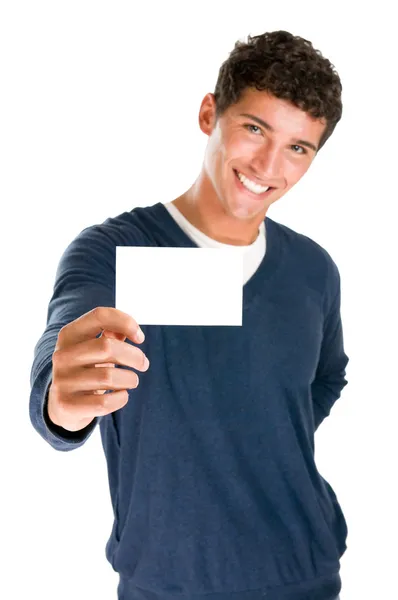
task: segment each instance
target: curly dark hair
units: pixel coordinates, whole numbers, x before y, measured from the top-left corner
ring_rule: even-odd
[[[318,150],[324,145],[342,116],[342,103],[341,99],[342,85],[336,70],[329,60],[323,57],[319,50],[315,50],[311,42],[303,38],[282,30],[251,37],[249,34],[247,42],[237,41],[233,50],[220,68],[214,94],[216,103],[216,120],[231,106],[238,102],[246,88],[253,88],[268,92],[278,98],[287,100],[315,118],[324,118],[327,124],[319,145]]]

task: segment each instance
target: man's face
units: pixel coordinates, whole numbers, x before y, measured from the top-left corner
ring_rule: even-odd
[[[213,94],[207,94],[202,103],[199,116],[200,127],[209,137],[204,160],[204,173],[210,184],[209,189],[221,203],[225,212],[230,216],[240,220],[249,220],[261,215],[263,219],[269,206],[281,197],[298,182],[308,169],[315,157],[319,142],[326,126],[326,121],[313,118],[287,101],[278,99],[267,92],[249,88],[242,96],[239,102],[231,107],[215,122],[215,103]],[[250,181],[261,186],[270,186],[270,190],[249,189],[238,179],[238,173],[249,179],[246,184],[250,186]]]

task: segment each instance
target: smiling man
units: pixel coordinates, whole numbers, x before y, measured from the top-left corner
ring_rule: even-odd
[[[204,96],[199,113],[199,126],[209,138],[202,167],[196,181],[184,194],[172,201],[130,211],[83,230],[66,249],[59,264],[45,332],[37,343],[31,377],[30,417],[36,430],[56,450],[67,451],[82,447],[99,423],[108,472],[115,521],[106,549],[107,558],[120,577],[118,600],[336,600],[341,588],[340,559],[346,549],[347,526],[334,490],[317,470],[314,455],[314,433],[331,410],[347,382],[340,307],[340,275],[329,253],[313,240],[269,218],[267,210],[302,178],[342,116],[341,82],[332,65],[308,41],[281,30],[239,41],[220,69],[215,91]],[[115,310],[115,258],[117,245],[195,248],[237,246],[244,258],[242,327],[144,327],[144,349],[150,360],[149,371],[138,379],[133,369],[145,371],[143,351],[139,350],[134,317]]]
[[[199,119],[201,129],[209,138],[203,168],[195,184],[173,203],[190,222],[211,237],[227,244],[240,245],[250,245],[257,237],[259,225],[263,221],[269,206],[284,195],[306,172],[314,159],[327,125],[324,118],[314,118],[288,101],[278,98],[266,91],[260,91],[250,87],[244,90],[239,101],[228,108],[221,117],[217,115],[217,104],[214,94],[207,94],[202,102]]]

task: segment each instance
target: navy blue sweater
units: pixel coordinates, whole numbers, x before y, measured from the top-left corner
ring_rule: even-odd
[[[52,355],[60,328],[96,306],[115,306],[115,246],[197,247],[172,218],[162,203],[136,209],[83,230],[68,246],[59,263],[45,331],[36,345],[31,375],[30,415],[34,428],[54,449],[67,452],[83,445],[98,422],[106,458],[115,521],[106,549],[108,561],[120,575],[119,596],[121,600],[333,600],[340,591],[339,561],[346,548],[347,525],[333,489],[319,473],[314,460],[314,432],[328,414],[346,384],[345,373],[348,358],[344,351],[340,306],[340,273],[330,255],[319,244],[266,216],[267,251],[257,271],[243,287],[243,327],[141,326],[147,338],[140,346],[152,363],[148,372],[140,374],[140,387],[129,391],[129,402],[123,409],[95,420],[82,431],[71,433],[50,423],[46,409],[46,396],[52,375]]]

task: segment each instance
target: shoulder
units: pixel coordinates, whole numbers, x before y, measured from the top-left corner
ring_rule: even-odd
[[[75,269],[85,269],[89,272],[115,272],[116,246],[146,246],[151,245],[150,239],[142,226],[140,226],[140,221],[136,219],[133,211],[107,218],[104,222],[90,225],[81,230],[70,242],[62,254],[58,268],[58,273]]]
[[[107,218],[104,222],[91,225],[82,230],[76,238],[83,241],[96,240],[100,241],[113,247],[117,245],[147,245],[148,241],[148,233],[142,225],[142,221],[138,218],[135,209],[129,212],[124,212],[114,217]]]
[[[303,264],[303,260],[311,268],[317,268],[323,271],[328,278],[339,279],[339,270],[335,261],[327,249],[310,237],[291,228],[279,222],[273,221],[273,225],[278,229],[280,235],[289,246],[291,257],[294,257]]]
[[[338,267],[334,259],[329,251],[319,243],[307,235],[294,230],[286,225],[273,221],[272,226],[278,230],[280,237],[285,245],[286,249],[284,256],[286,267],[292,281],[297,285],[303,285],[315,290],[323,299],[324,309],[327,311],[333,300],[340,291],[340,275]]]
[[[75,252],[83,252],[89,254],[94,254],[103,253],[104,257],[114,257],[116,252],[116,246],[145,246],[152,245],[150,233],[150,228],[146,226],[145,220],[140,217],[149,209],[145,208],[136,208],[128,212],[124,212],[116,216],[109,217],[101,223],[95,223],[86,227],[77,234],[71,241],[65,250],[64,254],[68,255]]]

